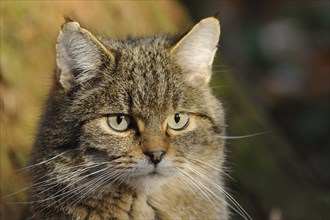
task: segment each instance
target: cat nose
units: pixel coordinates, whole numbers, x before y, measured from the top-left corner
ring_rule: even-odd
[[[150,161],[155,165],[156,165],[161,161],[165,154],[165,151],[163,150],[157,150],[153,151],[148,151],[144,153],[145,155],[149,157]]]

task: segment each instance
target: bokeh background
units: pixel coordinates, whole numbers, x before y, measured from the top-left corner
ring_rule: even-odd
[[[234,180],[228,178],[227,183],[229,191],[253,219],[286,220],[323,220],[330,219],[330,127],[330,4],[328,0],[300,1],[240,1],[236,0],[214,1],[194,1],[184,0],[178,1],[1,1],[0,25],[1,29],[0,42],[1,55],[0,70],[0,147],[0,187],[0,219],[19,219],[24,213],[26,198],[24,192],[14,193],[28,186],[23,168],[27,164],[39,115],[50,85],[55,65],[55,42],[64,14],[79,21],[81,25],[95,33],[115,38],[168,32],[181,33],[186,31],[192,24],[205,17],[211,16],[219,12],[222,29],[220,46],[214,66],[214,74],[212,83],[215,93],[224,104],[227,113],[228,135],[233,138],[228,140],[228,161],[226,165]],[[232,219],[241,219],[240,215],[234,215]]]

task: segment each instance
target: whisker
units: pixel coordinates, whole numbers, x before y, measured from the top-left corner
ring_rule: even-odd
[[[269,131],[265,131],[267,132],[262,132],[245,135],[239,136],[225,136],[217,135],[217,137],[224,139],[240,139],[252,137],[261,135],[266,134],[271,132]]]
[[[33,184],[20,190],[10,194],[0,198],[7,198],[14,195],[29,189],[31,188],[35,188],[37,186],[46,186],[54,184],[52,182],[52,181],[58,179],[58,177],[52,177],[52,178],[45,180],[44,180],[40,182],[33,183]],[[45,178],[45,176],[42,176],[35,180],[39,180]],[[73,174],[69,173],[65,175],[70,176]],[[49,183],[44,185],[43,185],[44,183]]]
[[[209,200],[213,207],[217,207],[214,204],[214,203],[210,197],[210,196],[209,192],[205,191],[205,186],[204,186],[198,182],[192,177],[187,173],[184,170],[180,169],[179,168],[180,173],[178,174],[180,174],[184,177],[186,177],[186,181],[187,180],[200,191],[201,191],[203,195],[208,199],[206,200]]]
[[[98,178],[93,179],[81,185],[77,188],[70,192],[69,196],[65,197],[65,200],[62,202],[66,202],[68,201],[76,195],[78,195],[80,194],[80,196],[76,197],[78,198],[74,200],[69,204],[70,207],[73,203],[75,205],[79,203],[83,198],[91,192],[93,192],[97,190],[98,186],[96,184],[103,178],[98,177]],[[106,174],[102,174],[101,177],[104,177],[105,175]],[[80,191],[85,193],[83,193],[81,194],[79,193]],[[84,189],[85,190],[87,191],[84,192]]]
[[[223,70],[214,70],[211,72],[216,73],[226,73],[233,72],[235,71],[230,69],[227,69]]]
[[[57,158],[70,151],[72,151],[72,149],[65,151],[59,154],[44,161],[42,161],[36,164],[30,165],[29,166],[14,170],[16,171],[20,171],[32,168],[33,167],[39,166],[48,162]]]
[[[241,206],[229,193],[211,179],[207,177],[207,176],[200,172],[196,169],[190,166],[187,168],[189,169],[193,172],[209,182],[210,183],[217,189],[220,191],[225,194],[225,195],[229,200],[229,201],[233,203],[233,205],[237,208],[235,208],[231,206],[230,207],[239,214],[245,219],[249,219],[252,220],[252,219],[249,215]]]
[[[60,181],[52,181],[51,184],[48,185],[52,185],[52,187],[49,187],[46,189],[32,196],[36,197],[37,195],[43,194],[49,190],[56,187],[59,185],[59,183],[70,182],[68,185],[60,190],[58,192],[61,194],[58,194],[54,196],[43,200],[39,200],[39,201],[32,201],[33,204],[48,201],[54,198],[56,198],[62,196],[64,194],[65,194],[67,189],[74,185],[80,181],[90,176],[102,171],[103,169],[106,169],[106,168],[104,168],[92,173],[90,173],[88,175],[83,176],[74,181],[69,180],[78,177],[82,174],[87,171],[86,170],[96,167],[104,164],[98,164],[92,167],[88,167],[80,170],[75,171],[74,174],[73,174],[69,172],[69,173],[60,176],[54,177],[55,180],[57,180],[60,179]],[[60,192],[64,192],[64,193],[60,193]],[[47,185],[44,185],[44,186],[47,186]],[[67,177],[69,177],[68,179]],[[57,182],[59,182],[58,184]]]
[[[53,187],[48,187],[48,188],[36,194],[32,196],[35,197],[48,191],[58,186],[59,185],[54,183],[54,182],[58,182],[62,183],[65,182],[69,182],[71,178],[72,179],[78,176],[79,176],[87,170],[97,167],[99,165],[94,165],[96,166],[88,167],[87,167],[83,169],[77,170],[74,172],[69,172],[65,174],[57,175],[50,179],[44,181],[50,183],[43,185],[40,186],[42,187],[49,186],[49,185]],[[70,171],[72,169],[67,168],[67,170],[69,170]],[[58,192],[60,192],[66,189],[63,189]],[[50,180],[54,180],[55,181],[50,181]],[[76,182],[72,183],[75,184],[75,183]],[[70,186],[70,185],[71,184],[67,185]],[[79,179],[78,180],[79,182]]]
[[[57,192],[61,193],[56,195],[55,195],[49,198],[37,201],[34,201],[34,203],[39,203],[49,201],[62,196],[65,195],[65,196],[57,200],[46,206],[33,215],[32,218],[39,213],[40,213],[49,207],[53,206],[54,205],[59,202],[63,201],[63,200],[67,201],[67,197],[68,199],[69,195],[71,199],[82,187],[82,186],[77,187],[79,188],[74,188],[72,191],[68,192],[67,192],[71,187],[72,186],[76,184],[82,180],[85,179],[90,176],[102,172],[107,169],[109,168],[107,167],[106,167],[102,169],[86,175],[73,182],[72,182]],[[98,165],[102,165],[104,164],[100,164]]]
[[[200,186],[199,189],[204,191],[204,190],[208,191],[204,193],[210,194],[215,198],[219,200],[224,202],[226,204],[233,210],[237,212],[237,213],[241,215],[241,217],[247,220],[247,219],[242,212],[234,207],[228,203],[227,203],[225,199],[221,198],[220,196],[215,193],[210,189],[200,182],[198,182],[192,177],[187,173],[186,173],[190,179],[196,183]]]
[[[228,68],[232,67],[230,65],[218,64],[214,64],[211,66],[216,67],[230,67]]]
[[[231,88],[233,86],[211,86],[212,89],[219,88]]]
[[[113,182],[114,182],[124,174],[122,173],[112,173],[111,171],[107,171],[109,172],[106,172],[102,175],[95,179],[83,185],[86,185],[81,189],[87,189],[87,191],[80,196],[75,200],[70,203],[69,206],[73,205],[74,206],[76,205],[84,198],[89,194],[101,189],[104,183],[108,183],[113,186]],[[109,182],[110,180],[110,184]]]
[[[241,212],[231,205],[224,199],[222,198],[207,187],[203,184],[201,183],[199,183],[202,187],[217,199],[224,202],[226,204],[233,210],[239,214],[244,218],[244,217],[241,213]]]
[[[227,173],[221,169],[213,166],[201,160],[189,157],[186,156],[187,159],[191,162],[197,165],[196,163],[199,163],[210,168],[219,172],[222,174],[223,174],[233,181],[233,182],[237,182],[236,180]]]

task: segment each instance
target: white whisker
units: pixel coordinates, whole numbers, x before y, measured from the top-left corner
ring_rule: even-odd
[[[226,176],[234,182],[238,182],[236,180],[227,173],[225,172],[221,169],[213,166],[201,160],[190,157],[187,157],[188,160],[193,163],[197,165],[197,163],[201,164],[207,167],[217,171]],[[208,170],[206,169],[205,169],[206,171]]]
[[[229,201],[233,203],[233,205],[237,208],[235,208],[230,205],[230,207],[243,217],[245,219],[252,219],[249,215],[241,206],[233,197],[220,186],[211,179],[204,174],[200,172],[196,169],[191,166],[189,166],[188,169],[189,169],[194,173],[198,175],[209,182],[212,185],[217,189],[223,193],[225,194],[225,195],[229,200]]]
[[[38,166],[42,165],[43,164],[48,163],[48,162],[57,158],[70,151],[72,151],[72,149],[65,151],[59,154],[44,161],[42,161],[36,164],[30,165],[29,166],[18,169],[15,171],[20,171],[32,168]]]
[[[261,135],[266,134],[271,132],[269,131],[265,131],[267,132],[262,132],[245,135],[239,136],[225,136],[217,135],[217,137],[224,139],[240,139],[252,137]]]
[[[35,213],[34,216],[48,208],[54,205],[59,202],[67,201],[67,200],[69,196],[69,199],[73,197],[80,189],[84,188],[84,184],[79,186],[78,188],[73,188],[73,191],[71,187],[72,186],[78,183],[82,180],[86,179],[88,177],[104,171],[109,168],[107,167],[106,167],[94,172],[84,176],[70,183],[60,190],[58,192],[60,193],[46,199],[41,200],[37,201],[32,201],[35,203],[40,203],[53,200],[56,198],[60,197],[60,199],[56,200],[50,204],[46,206],[42,209]],[[68,190],[72,190],[70,191],[68,193]],[[104,164],[100,164],[98,165],[102,165]],[[61,196],[65,195],[64,196],[64,197]]]
[[[198,182],[186,172],[182,169],[177,169],[181,172],[179,174],[186,178],[190,183],[191,184],[197,188],[195,189],[198,189],[207,199],[208,200],[209,200],[213,207],[217,207],[214,204],[214,203],[210,197],[210,195],[206,190],[205,192],[205,187],[201,184]]]

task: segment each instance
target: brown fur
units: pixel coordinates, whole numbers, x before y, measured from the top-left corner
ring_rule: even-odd
[[[31,176],[34,184],[29,193],[31,219],[228,219],[228,214],[222,174],[222,168],[224,160],[224,117],[221,105],[213,95],[208,85],[210,69],[218,40],[219,24],[215,18],[209,18],[202,21],[183,37],[179,38],[166,35],[117,41],[95,37],[76,23],[69,21],[63,25],[57,44],[57,75],[43,113],[34,146],[31,170]],[[132,119],[132,127],[124,132],[114,131],[107,123],[107,117],[119,113],[129,115]],[[189,113],[189,124],[181,130],[172,130],[167,123],[169,117],[182,112]],[[195,51],[189,52],[189,47],[208,41],[201,31],[213,31],[210,41],[205,47],[210,47],[204,56],[203,52]],[[156,168],[146,153],[159,149],[165,153]],[[191,54],[192,64],[200,65],[191,69],[186,61]],[[198,63],[197,58],[205,58],[207,62]]]

